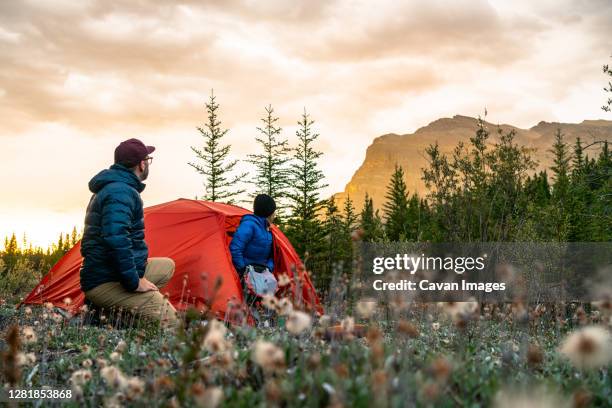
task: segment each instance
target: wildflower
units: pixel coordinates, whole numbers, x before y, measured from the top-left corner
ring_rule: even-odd
[[[433,401],[437,400],[440,395],[440,388],[438,384],[434,382],[431,382],[424,385],[421,390],[422,396],[423,399],[429,401]]]
[[[279,287],[283,287],[289,285],[291,282],[291,280],[288,275],[284,273],[285,274],[281,274],[278,278],[278,283]]]
[[[91,347],[88,345],[83,345],[82,348],[82,353],[85,354],[90,354],[91,352]]]
[[[530,366],[540,366],[544,359],[544,356],[541,348],[536,344],[529,344],[526,356],[527,361]]]
[[[270,310],[277,310],[278,306],[278,300],[275,296],[271,295],[264,295],[262,299],[262,302],[263,306]]]
[[[282,316],[288,316],[293,310],[293,305],[289,299],[285,297],[281,298],[278,302],[278,314]]]
[[[120,340],[115,348],[115,351],[119,353],[123,353],[127,347],[127,343],[123,340]]]
[[[72,299],[69,297],[65,297],[63,301],[64,305],[68,306],[72,304]]]
[[[549,393],[542,389],[523,391],[518,392],[514,390],[504,390],[497,393],[492,404],[496,408],[513,408],[517,407],[528,408],[571,408],[571,403],[553,394]]]
[[[33,353],[26,353],[25,358],[26,356],[26,364],[31,365],[35,363],[36,361],[36,355]]]
[[[605,328],[597,326],[587,326],[568,335],[563,342],[560,348],[560,352],[564,355],[579,369],[585,369],[596,368],[607,365],[612,361],[612,340],[610,334]]]
[[[334,370],[337,375],[341,378],[345,379],[348,378],[349,374],[349,370],[346,364],[340,363],[334,367]]]
[[[285,327],[291,333],[295,335],[299,334],[303,332],[311,327],[312,319],[310,315],[300,311],[294,311],[289,314],[287,319]]]
[[[349,316],[343,319],[340,323],[340,325],[342,329],[345,333],[351,333],[354,331],[355,327],[354,318]]]
[[[383,392],[384,392],[383,387],[386,387],[385,386],[387,382],[387,374],[384,370],[380,369],[378,369],[372,373],[372,385],[373,389],[378,391],[378,393]]]
[[[478,304],[475,300],[471,300],[466,302],[442,302],[438,303],[438,306],[441,307],[444,312],[455,321],[463,319],[474,313],[478,308]]]
[[[574,392],[573,397],[573,408],[586,408],[592,406],[592,396],[588,391],[583,388],[580,388]]]
[[[205,349],[212,353],[223,352],[227,350],[229,346],[228,340],[227,342],[225,338],[227,329],[223,323],[217,320],[213,320],[208,323],[210,325],[208,331],[204,340],[203,345]]]
[[[307,361],[307,368],[311,371],[313,371],[319,368],[321,364],[321,354],[317,352],[314,352],[314,353],[310,355]]]
[[[216,408],[220,403],[223,397],[223,392],[220,387],[212,387],[206,388],[201,382],[197,382],[192,385],[191,390],[191,394],[192,394],[197,407],[208,408]]]
[[[51,319],[57,323],[60,323],[63,319],[62,315],[61,315],[58,313],[52,313],[51,317],[53,318]]]
[[[36,357],[34,353],[30,353],[24,354],[26,353],[19,352],[16,356],[16,363],[18,366],[22,366],[31,365],[36,362]]]
[[[407,321],[403,320],[401,320],[398,324],[398,331],[403,334],[411,338],[418,338],[420,334],[418,327],[417,327],[413,324]]]
[[[32,309],[30,307],[27,307],[24,309],[24,313],[28,316],[32,314]]]
[[[79,308],[80,312],[84,314],[88,312],[88,306],[84,304],[85,305],[83,305]]]
[[[138,377],[135,376],[128,379],[126,383],[126,393],[128,398],[132,399],[136,398],[140,396],[144,393],[144,382]]]
[[[319,319],[319,325],[324,328],[328,327],[331,323],[331,317],[328,315],[322,315]]]
[[[44,305],[44,307],[48,310],[52,310],[54,306],[53,305],[51,302],[46,302]]]
[[[159,391],[168,390],[172,390],[174,387],[174,383],[169,376],[164,375],[156,379],[153,386],[154,390]]]
[[[512,313],[515,320],[520,323],[527,323],[529,318],[529,314],[526,307],[525,306],[522,302],[517,302],[512,304]]]
[[[282,398],[282,389],[278,380],[269,379],[265,384],[264,390],[266,398],[266,400],[271,404],[269,405],[278,406]]]
[[[452,366],[450,362],[444,357],[439,357],[434,360],[429,368],[430,371],[437,380],[443,382],[450,376],[452,370]]]
[[[576,310],[574,317],[578,322],[581,326],[583,326],[587,324],[588,320],[588,316],[586,312],[582,306]]]
[[[79,387],[87,383],[92,378],[92,374],[90,370],[86,369],[81,369],[72,373],[71,378],[70,376],[70,381],[73,386],[75,386]]]
[[[612,296],[608,295],[599,300],[591,302],[591,305],[606,314],[612,314]]]
[[[22,330],[22,341],[27,344],[30,343],[35,343],[37,340],[37,336],[35,330],[30,326],[25,326]]]
[[[117,352],[112,352],[109,357],[112,362],[116,362],[120,360],[121,359],[121,355]]]
[[[374,312],[376,308],[376,301],[372,299],[364,299],[357,302],[356,307],[357,313],[362,317],[367,319],[367,318],[371,317]]]
[[[93,364],[92,360],[90,359],[86,359],[80,364],[85,368],[90,368]]]
[[[440,323],[438,322],[433,322],[432,324],[432,328],[434,331],[438,331],[440,327]]]
[[[282,350],[272,343],[258,339],[254,346],[252,359],[257,364],[265,371],[272,372],[284,368],[285,364],[285,356]]]
[[[104,400],[104,407],[107,408],[122,408],[124,407],[124,403],[125,397],[123,393],[119,392]]]
[[[108,385],[115,388],[124,389],[127,385],[127,380],[124,375],[117,367],[113,366],[108,366],[101,369],[100,373],[102,377]]]

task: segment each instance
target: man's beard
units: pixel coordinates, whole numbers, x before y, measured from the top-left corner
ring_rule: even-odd
[[[141,174],[140,175],[140,180],[142,181],[146,180],[149,174],[149,167],[148,162],[145,166],[145,168]]]

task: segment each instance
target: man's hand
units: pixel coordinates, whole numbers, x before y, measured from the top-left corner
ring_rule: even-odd
[[[159,290],[156,285],[151,282],[145,278],[143,277],[144,278],[140,278],[138,288],[134,291],[139,292],[157,291]]]

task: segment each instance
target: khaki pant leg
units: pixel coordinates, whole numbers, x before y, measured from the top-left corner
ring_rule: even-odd
[[[149,258],[146,265],[144,277],[153,283],[159,288],[165,286],[172,277],[174,273],[175,268],[175,264],[173,260],[169,258],[157,257],[155,258]]]
[[[159,291],[139,292],[127,292],[119,282],[110,282],[98,286],[86,292],[85,296],[99,307],[107,309],[120,309],[138,314],[149,320],[168,322],[171,326],[178,324],[178,319],[174,307],[163,296]]]

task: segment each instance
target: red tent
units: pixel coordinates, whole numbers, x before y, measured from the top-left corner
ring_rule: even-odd
[[[176,263],[175,275],[161,291],[168,294],[170,302],[180,311],[190,306],[201,307],[212,300],[212,309],[219,318],[224,318],[232,304],[241,304],[243,299],[237,274],[232,264],[229,249],[232,234],[238,226],[241,216],[250,212],[237,206],[196,200],[180,199],[145,209],[145,231],[150,257],[171,257]],[[64,257],[59,260],[22,303],[29,304],[39,304],[50,302],[57,306],[75,312],[84,304],[84,295],[80,288],[79,274],[82,261],[79,242]],[[292,245],[286,237],[276,226],[272,226],[274,246],[275,275],[287,274],[292,281],[277,296],[287,296],[297,303],[322,314],[322,307],[309,277]],[[215,284],[220,279],[220,286],[213,297]],[[69,297],[72,302],[68,305],[63,301]]]

